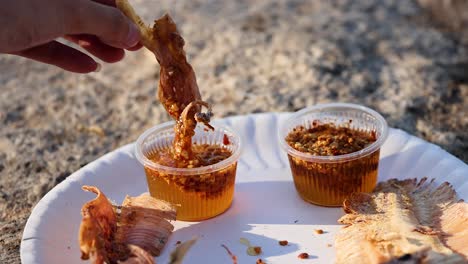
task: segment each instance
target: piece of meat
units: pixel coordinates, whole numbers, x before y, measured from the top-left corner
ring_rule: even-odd
[[[191,66],[187,61],[185,53],[183,49],[184,41],[177,29],[176,25],[168,14],[165,15],[155,21],[152,28],[148,27],[136,13],[127,0],[116,0],[116,6],[139,27],[143,45],[156,55],[155,56],[160,65],[160,76],[158,94],[159,99],[164,106],[167,112],[176,120],[175,131],[175,138],[173,144],[174,149],[173,154],[175,160],[189,160],[192,156],[192,138],[195,133],[195,129],[197,122],[203,122],[208,128],[213,129],[209,123],[212,115],[210,106],[205,102],[201,101],[201,97],[194,72]],[[202,106],[208,107],[208,113],[203,113],[200,112]]]
[[[456,194],[452,187],[447,183],[438,186],[424,178],[419,181],[415,179],[405,180],[391,180],[378,184],[373,193],[369,194],[361,193],[356,193],[347,198],[342,205],[346,214],[338,221],[346,226],[336,236],[335,244],[337,251],[336,263],[400,263],[404,260],[404,263],[467,263],[468,249],[468,203],[456,200]]]
[[[83,186],[82,189],[97,194],[95,199],[84,204],[81,211],[82,217],[82,221],[79,232],[79,243],[82,254],[81,259],[85,260],[89,260],[93,263],[101,264],[99,263],[109,262],[106,252],[112,248],[112,241],[113,235],[117,227],[117,218],[113,207],[105,195],[97,188],[93,186]]]
[[[160,100],[169,114],[176,120],[178,120],[183,111],[189,103],[197,100],[201,100],[201,97],[194,72],[191,66],[187,61],[183,47],[185,43],[178,31],[176,25],[168,14],[167,14],[156,20],[152,28],[148,27],[135,12],[127,0],[116,0],[116,6],[139,27],[143,45],[154,53],[160,65],[160,76],[158,94]]]
[[[210,105],[205,102],[197,100],[192,102],[185,108],[175,126],[175,136],[173,144],[174,148],[174,158],[178,160],[189,160],[192,155],[192,138],[195,133],[195,129],[197,122],[203,122],[207,126],[212,129],[213,128],[209,123],[211,116],[211,109]],[[203,105],[208,109],[207,113],[202,113],[198,111]]]
[[[168,203],[154,198],[146,194],[141,195],[137,197],[126,197],[122,205],[118,206],[112,205],[105,195],[97,188],[93,186],[83,186],[83,190],[95,193],[98,197],[82,206],[82,220],[79,233],[79,243],[82,254],[81,258],[97,264],[106,263],[154,263],[153,256],[159,255],[167,241],[174,227],[169,221],[175,220],[176,214],[174,207]]]

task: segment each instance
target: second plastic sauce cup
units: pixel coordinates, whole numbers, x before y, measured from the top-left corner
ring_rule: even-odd
[[[294,182],[297,192],[305,201],[322,206],[341,206],[345,198],[353,192],[371,192],[377,183],[380,148],[387,137],[388,129],[387,124],[383,117],[373,110],[360,105],[335,103],[319,105],[304,109],[292,115],[279,130],[280,143],[287,153]],[[331,124],[336,127],[346,126],[353,130],[368,133],[375,133],[376,139],[373,143],[358,151],[346,154],[333,156],[321,156],[299,151],[288,144],[286,137],[295,128],[302,127],[306,130],[317,124]]]

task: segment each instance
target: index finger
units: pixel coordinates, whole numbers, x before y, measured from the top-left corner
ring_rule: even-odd
[[[75,0],[70,2],[70,6],[76,10],[76,11],[65,17],[64,30],[65,28],[65,34],[73,35],[80,34],[88,34],[97,36],[103,42],[111,46],[119,48],[129,48],[135,46],[140,39],[140,35],[139,30],[135,24],[126,17],[121,11],[116,8],[101,4],[93,1],[85,0]]]

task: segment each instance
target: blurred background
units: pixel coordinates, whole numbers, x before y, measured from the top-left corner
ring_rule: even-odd
[[[205,0],[132,0],[131,2],[148,23],[168,11],[172,15],[186,41],[185,51],[196,73],[203,98],[214,105],[215,118],[253,113],[293,111],[319,103],[334,102],[351,102],[369,106],[385,116],[390,126],[399,128],[440,146],[466,163],[468,159],[468,0],[331,0],[327,1],[271,0],[227,1]],[[21,232],[33,206],[52,188],[76,170],[106,153],[135,140],[145,129],[169,119],[156,97],[159,67],[153,55],[143,49],[137,52],[128,52],[124,61],[117,64],[104,64],[101,72],[85,75],[68,73],[56,68],[8,55],[0,55],[0,242],[0,263],[18,263]]]

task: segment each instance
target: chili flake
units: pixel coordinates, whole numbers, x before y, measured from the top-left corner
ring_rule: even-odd
[[[257,246],[253,246],[255,247],[249,247],[247,250],[248,255],[255,256],[260,255],[262,251],[261,247]]]
[[[230,143],[230,141],[227,135],[225,134],[224,133],[223,140],[223,144],[225,145],[229,145]]]

